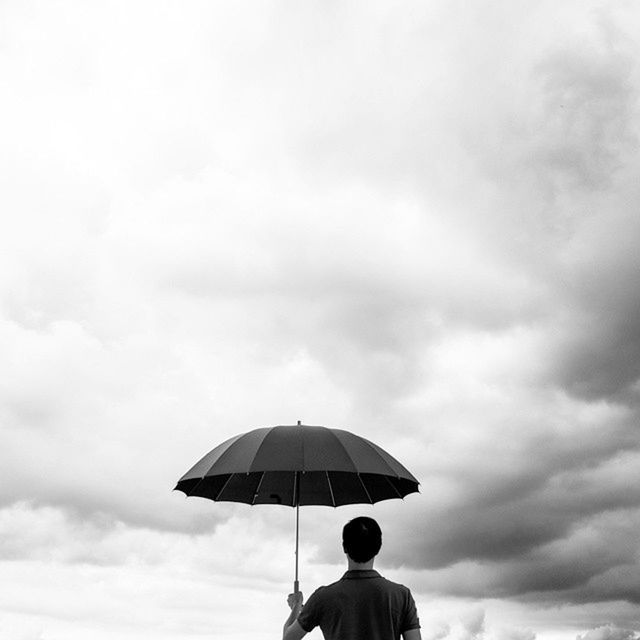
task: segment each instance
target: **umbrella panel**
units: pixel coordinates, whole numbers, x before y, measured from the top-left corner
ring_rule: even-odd
[[[206,498],[214,500],[229,479],[232,474],[223,474],[225,475],[208,476],[203,478],[197,477],[186,479],[181,479],[176,486],[174,490],[179,490],[183,492],[188,496],[194,496]]]
[[[346,431],[322,427],[281,426],[270,428],[261,428],[229,439],[208,453],[181,478],[180,482],[205,476],[240,473],[288,471],[295,472],[341,471],[355,473],[366,473],[405,477],[417,482],[415,478],[396,460],[375,444]]]
[[[393,476],[385,476],[378,474],[366,474],[364,473],[360,475],[365,486],[369,494],[373,498],[372,502],[376,502],[391,499],[403,498],[408,494],[419,491],[417,483],[407,479]]]

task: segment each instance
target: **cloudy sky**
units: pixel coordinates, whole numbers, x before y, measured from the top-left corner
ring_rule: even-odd
[[[0,13],[0,640],[239,640],[279,638],[293,573],[294,510],[215,503],[171,491],[179,477],[218,442],[255,427],[302,422],[348,429],[385,447],[421,480],[421,494],[368,507],[301,509],[301,584],[305,594],[343,574],[340,528],[352,515],[373,515],[384,529],[380,571],[413,589],[427,640],[632,640],[640,627],[640,5],[633,0],[434,0],[412,1],[44,2],[4,0]]]

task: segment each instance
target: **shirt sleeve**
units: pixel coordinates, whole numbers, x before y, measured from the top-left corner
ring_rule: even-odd
[[[321,604],[319,594],[321,587],[312,594],[307,602],[303,607],[302,611],[298,616],[297,620],[303,630],[308,633],[320,624],[320,610]]]
[[[400,631],[402,632],[414,629],[420,629],[420,624],[414,599],[410,591],[407,590],[405,609],[402,623]]]

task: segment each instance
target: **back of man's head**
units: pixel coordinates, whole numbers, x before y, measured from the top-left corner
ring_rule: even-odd
[[[342,536],[343,542],[343,549],[354,562],[363,563],[370,561],[380,551],[382,540],[382,535],[381,530],[378,524],[374,519],[362,516],[349,521],[344,527]]]

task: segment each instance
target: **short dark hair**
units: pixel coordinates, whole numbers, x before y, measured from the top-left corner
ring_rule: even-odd
[[[353,561],[361,563],[367,562],[377,555],[380,550],[382,542],[382,532],[377,522],[373,519],[368,517],[362,516],[349,521],[344,527],[342,537],[344,550]]]

